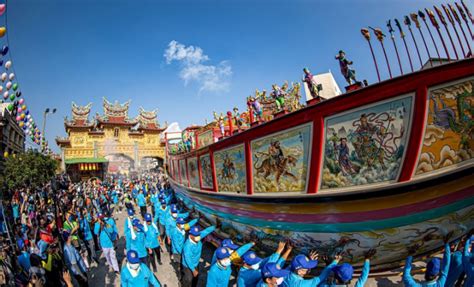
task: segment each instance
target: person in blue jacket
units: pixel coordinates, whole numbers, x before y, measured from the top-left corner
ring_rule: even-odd
[[[94,261],[97,266],[99,264],[98,257],[95,250],[95,245],[91,228],[92,220],[92,219],[89,213],[86,208],[83,208],[83,212],[84,213],[80,214],[79,221],[80,230],[82,231],[84,242],[85,243],[91,265]]]
[[[268,263],[262,267],[262,278],[257,285],[257,287],[273,287],[282,286],[283,283],[286,277],[289,276],[290,272],[291,271],[283,269],[276,263]],[[317,285],[312,285],[315,286]]]
[[[207,287],[223,287],[228,286],[232,271],[231,266],[232,262],[239,258],[253,247],[256,243],[249,243],[244,245],[239,248],[232,249],[232,247],[236,247],[236,245],[230,246],[230,244],[234,244],[229,239],[226,244],[226,245],[230,247],[222,247],[217,248],[214,254],[216,255],[216,262],[212,264],[210,270],[208,274],[207,283]]]
[[[282,267],[292,250],[293,246],[284,242],[279,242],[277,250],[270,256],[263,259],[257,256],[255,252],[249,251],[242,255],[243,265],[240,269],[238,274],[237,283],[237,287],[256,287],[262,276],[261,269],[264,266],[268,263],[276,263]],[[287,247],[286,251],[282,254],[285,248]]]
[[[171,245],[171,260],[174,267],[178,276],[181,276],[181,256],[183,248],[185,241],[186,232],[194,225],[198,222],[198,218],[192,220],[187,223],[183,217],[177,217],[176,224],[175,228],[171,229],[170,233]]]
[[[450,265],[446,281],[445,286],[455,286],[456,283],[460,278],[463,273],[463,261],[462,263],[463,253],[460,246],[462,246],[461,242],[458,242],[458,244],[453,244],[451,247],[451,256]]]
[[[133,221],[135,218],[133,209],[129,209],[127,210],[128,216],[125,220],[124,225],[124,233],[126,246],[125,248],[127,251],[130,250],[131,242],[130,236],[131,234],[130,230],[133,229]]]
[[[219,247],[221,247],[226,248],[229,252],[231,254],[237,249],[240,247],[234,243],[231,239],[227,238],[223,240],[222,241]],[[216,249],[213,255],[211,262],[211,266],[216,263],[217,260],[216,255],[217,249]],[[244,254],[246,252],[245,250]]]
[[[343,263],[343,264],[335,266],[332,270],[334,274],[334,279],[337,281],[335,282],[325,284],[321,284],[318,286],[323,287],[350,286],[353,275],[353,267],[348,263]],[[363,287],[367,281],[370,270],[370,259],[375,255],[376,251],[375,249],[370,249],[365,255],[365,259],[361,275],[357,281],[354,285],[354,287]]]
[[[159,197],[157,193],[155,188],[152,187],[151,190],[150,200],[152,213],[153,218],[155,217],[156,209],[156,208],[159,204]]]
[[[160,206],[157,208],[155,208],[155,216],[154,218],[158,225],[161,237],[161,238],[164,242],[165,239],[165,227],[166,217],[168,213],[169,215],[169,207],[167,204],[165,199],[160,199]]]
[[[448,243],[451,233],[445,237],[445,248],[444,252],[443,261],[435,257],[430,259],[426,267],[425,276],[425,281],[421,284],[416,282],[411,275],[411,267],[413,258],[412,255],[407,257],[404,269],[403,278],[404,285],[408,287],[419,287],[423,286],[444,287],[446,281],[451,259],[450,248]],[[418,244],[409,248],[409,254],[415,254],[419,248]]]
[[[119,272],[118,261],[117,263],[116,253],[114,249],[114,243],[118,238],[117,233],[117,229],[114,220],[111,218],[106,218],[103,214],[99,213],[98,218],[94,226],[94,233],[98,236],[100,245],[107,262],[117,274]]]
[[[158,228],[152,218],[150,213],[145,214],[145,219],[146,223],[143,226],[145,234],[145,246],[147,249],[150,256],[149,260],[154,270],[156,273],[157,269],[156,260],[160,266],[162,265],[161,258],[161,254],[160,250],[161,240]]]
[[[320,275],[310,279],[304,279],[304,276],[308,274],[310,270],[316,267],[318,263],[318,253],[314,252],[311,252],[309,258],[303,254],[298,255],[292,260],[290,268],[291,272],[285,279],[282,286],[293,287],[309,287],[316,286],[325,281],[331,271],[333,267],[335,267],[341,258],[341,256],[337,255],[331,264],[330,264],[324,268]]]
[[[176,219],[179,217],[186,218],[190,215],[189,214],[188,212],[183,213],[179,213],[177,205],[173,204],[172,204],[169,210],[170,214],[166,217],[165,222],[165,227],[166,237],[167,241],[166,241],[169,252],[171,253],[171,240],[170,235],[171,231],[176,225]]]
[[[143,191],[141,190],[140,190],[136,200],[137,201],[137,205],[139,206],[142,217],[144,220],[144,217],[147,211],[147,205],[146,198]]]
[[[134,250],[137,252],[142,263],[148,265],[148,252],[145,246],[146,234],[145,236],[144,226],[139,222],[141,221],[137,218],[133,220],[133,227],[130,232],[131,232],[130,239],[131,239],[130,250]]]
[[[202,250],[202,240],[208,235],[213,232],[216,228],[215,226],[211,226],[203,230],[199,226],[195,225],[190,229],[188,239],[185,241],[182,254],[182,275],[181,279],[182,283],[182,286],[196,287],[197,285],[199,272],[198,267],[201,256]]]
[[[465,243],[464,249],[463,252],[463,268],[466,275],[466,276],[463,287],[469,287],[474,286],[474,255],[472,252],[472,248],[471,243],[473,239],[472,235],[472,231],[467,235],[469,236]]]
[[[120,278],[122,287],[149,287],[150,285],[156,287],[161,287],[159,282],[149,268],[145,264],[141,263],[138,253],[134,250],[129,250],[127,253],[127,262],[122,268]]]

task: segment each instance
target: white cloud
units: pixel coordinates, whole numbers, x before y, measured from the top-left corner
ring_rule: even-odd
[[[167,64],[171,64],[174,60],[181,64],[181,70],[179,74],[180,78],[184,80],[185,85],[193,81],[199,85],[199,92],[207,91],[214,92],[228,92],[230,85],[230,77],[232,74],[232,67],[228,61],[222,61],[217,65],[211,65],[204,63],[209,61],[209,57],[205,55],[203,51],[200,47],[186,46],[174,40],[169,43],[164,55]]]

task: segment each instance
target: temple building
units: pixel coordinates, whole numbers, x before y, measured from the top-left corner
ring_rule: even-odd
[[[141,107],[138,116],[129,119],[128,113],[130,101],[120,104],[118,102],[112,103],[103,98],[103,115],[97,114],[93,119],[89,118],[92,102],[85,106],[79,106],[72,102],[72,119],[65,118],[65,129],[68,137],[55,139],[61,150],[61,161],[62,169],[70,174],[79,174],[74,180],[81,180],[93,177],[103,178],[106,173],[127,175],[131,172],[135,172],[141,169],[150,168],[150,164],[162,165],[164,156],[164,144],[160,140],[160,134],[164,129],[158,124],[156,111],[146,111]]]

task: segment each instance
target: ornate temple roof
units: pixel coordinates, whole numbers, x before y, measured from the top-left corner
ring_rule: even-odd
[[[104,96],[103,101],[103,105],[104,115],[96,114],[97,125],[100,126],[106,124],[123,125],[127,125],[132,126],[138,123],[136,122],[138,121],[129,119],[128,115],[128,111],[130,103],[130,100],[122,104],[117,101],[113,103],[109,102]]]
[[[73,102],[72,103],[72,119],[68,120],[66,116],[65,121],[65,125],[66,129],[74,127],[79,128],[91,128],[93,127],[93,123],[88,120],[90,119],[88,119],[92,105],[92,103],[88,103],[88,104],[84,106],[80,106]]]
[[[135,119],[135,121],[138,122],[139,126],[138,125],[138,130],[146,130],[161,131],[165,128],[161,128],[160,125],[157,120],[157,110],[147,111],[145,111],[141,106],[139,110],[139,114]]]

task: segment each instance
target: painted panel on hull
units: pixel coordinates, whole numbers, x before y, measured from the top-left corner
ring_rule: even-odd
[[[184,160],[180,160],[179,163],[180,170],[181,182],[183,185],[188,186],[188,182],[186,172],[186,161]]]
[[[198,143],[200,148],[212,144],[214,141],[213,136],[213,132],[212,130],[208,130],[198,135]]]
[[[197,159],[196,157],[192,157],[187,159],[188,169],[188,171],[190,186],[194,188],[200,188],[199,183],[199,174],[198,170]]]
[[[253,190],[258,193],[273,192],[306,192],[308,172],[310,156],[311,142],[312,124],[305,124],[305,125],[280,132],[251,142],[254,183]]]
[[[410,95],[364,107],[326,118],[325,123],[326,130],[324,148],[324,161],[321,184],[321,189],[340,188],[394,180],[398,177],[402,164],[404,153],[408,138],[411,122],[413,95]]]
[[[428,93],[429,109],[423,142],[419,160],[416,171],[417,175],[430,172],[472,159],[474,154],[474,78],[470,78],[450,83],[429,89]]]
[[[210,156],[211,155],[207,154],[205,155],[201,155],[199,158],[201,169],[202,187],[204,188],[213,189],[213,182],[211,164],[210,160]]]
[[[178,160],[173,160],[174,172],[175,180],[179,182],[179,175]]]
[[[223,150],[214,152],[214,161],[216,169],[217,182],[218,186],[218,191],[227,192],[246,193],[246,169],[245,160],[244,145],[240,145],[238,146]]]

